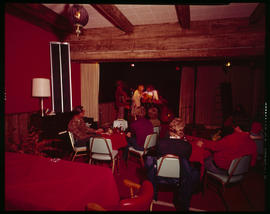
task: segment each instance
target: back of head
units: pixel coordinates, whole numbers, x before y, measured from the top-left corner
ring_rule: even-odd
[[[262,129],[262,124],[259,122],[256,121],[252,123],[250,132],[252,132],[254,134],[260,134],[260,132],[261,132],[263,128]]]
[[[77,115],[83,112],[84,111],[82,106],[78,105],[80,106],[76,106],[73,110],[73,114],[76,115]]]
[[[249,131],[249,124],[247,124],[247,122],[240,119],[234,119],[233,123],[233,127],[236,128],[238,126],[241,130],[246,132]]]
[[[148,115],[150,119],[157,119],[158,117],[158,109],[156,107],[152,107],[148,109]]]
[[[116,83],[116,86],[119,87],[123,87],[124,85],[123,81],[122,80],[118,80]]]
[[[140,106],[136,108],[134,114],[135,112],[135,116],[138,118],[142,118],[145,117],[146,113],[146,111],[144,107],[142,106]]]
[[[177,136],[181,138],[184,137],[184,131],[185,125],[184,121],[180,118],[175,118],[170,122],[169,126],[169,130],[170,136]]]
[[[142,84],[138,85],[138,86],[137,90],[142,92],[144,89],[144,85],[140,85]]]
[[[154,90],[154,86],[150,84],[146,86],[147,91],[151,91]]]

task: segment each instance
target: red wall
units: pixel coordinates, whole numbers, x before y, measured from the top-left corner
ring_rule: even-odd
[[[50,78],[50,74],[51,70],[50,65],[50,51],[49,42],[54,41],[58,41],[58,39],[55,35],[40,28],[6,13],[5,16],[5,88],[6,92],[5,113],[15,113],[36,111],[40,109],[40,102],[38,98],[34,98],[31,96],[32,84],[32,79],[37,77]],[[72,72],[73,106],[80,104],[80,68],[79,64],[72,63],[71,68]],[[51,98],[44,98],[44,109],[48,108],[51,109]]]

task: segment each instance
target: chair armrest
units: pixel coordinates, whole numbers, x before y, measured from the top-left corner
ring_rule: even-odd
[[[127,179],[124,179],[123,181],[125,185],[131,188],[135,188],[138,189],[142,186],[139,184],[134,182]]]
[[[88,203],[86,206],[86,210],[102,211],[106,211],[106,209],[105,209],[100,205],[96,203]]]
[[[62,131],[57,133],[59,134],[57,135],[61,135],[67,133],[67,131]]]
[[[136,190],[140,189],[141,185],[131,181],[127,179],[124,179],[123,181],[126,186],[130,188],[130,192],[131,198],[137,197],[134,195],[133,187],[134,188],[138,189]]]

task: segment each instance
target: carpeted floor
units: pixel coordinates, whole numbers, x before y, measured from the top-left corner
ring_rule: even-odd
[[[243,183],[243,186],[251,203],[250,205],[240,190],[239,186],[233,186],[227,189],[225,193],[225,199],[229,207],[229,211],[265,211],[265,190],[264,175],[263,168],[252,168],[249,173],[246,177]],[[142,183],[142,181],[146,179],[146,174],[144,169],[140,167],[139,160],[131,156],[128,162],[127,167],[123,160],[120,161],[119,173],[115,172],[114,176],[119,189],[119,193],[121,198],[125,198],[129,197],[129,190],[123,183],[123,179],[128,179],[138,183]],[[226,211],[224,205],[222,201],[216,192],[211,188],[206,188],[203,195],[201,192],[197,193],[192,196],[190,211]],[[171,204],[173,199],[173,194],[164,185],[163,189],[161,186],[158,196],[158,201],[169,203]],[[175,211],[174,207],[165,206],[161,205],[155,204],[153,206],[153,211]],[[79,158],[74,161],[89,163],[85,158]],[[106,167],[110,166],[106,164],[101,164]]]

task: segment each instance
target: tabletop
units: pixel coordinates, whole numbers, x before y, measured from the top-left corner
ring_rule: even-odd
[[[72,210],[77,211],[84,210],[87,203],[94,202],[106,207],[107,206],[114,206],[118,204],[120,199],[116,183],[110,169],[105,167],[91,165],[84,163],[73,162],[64,160],[48,158],[25,154],[6,152],[5,155],[5,210],[59,210],[57,211]]]
[[[127,144],[126,136],[124,132],[121,132],[117,133],[113,133],[109,134],[105,133],[100,134],[102,135],[102,137],[106,138],[111,139],[112,145],[113,150],[117,150],[121,148],[125,147],[129,144]]]

